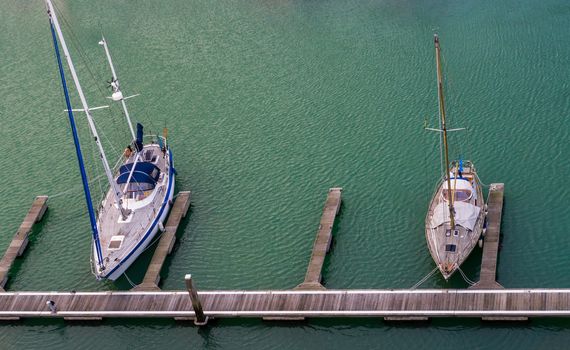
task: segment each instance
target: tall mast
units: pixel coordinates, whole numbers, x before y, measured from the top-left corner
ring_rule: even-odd
[[[442,68],[440,58],[440,48],[438,35],[434,34],[434,40],[436,55],[437,74],[438,94],[439,113],[440,115],[442,127],[445,159],[445,169],[446,171],[444,175],[447,181],[449,213],[451,229],[455,228],[453,200],[451,193],[451,183],[449,173],[449,167],[448,144],[447,137],[446,118],[444,102]]]
[[[111,86],[113,90],[113,93],[111,98],[115,101],[120,101],[122,105],[128,124],[132,136],[132,140],[136,140],[136,137],[128,111],[126,106],[125,99],[120,89],[118,78],[112,62],[111,56],[105,39],[103,36],[102,40],[98,43],[103,46],[112,72],[112,77]]]
[[[48,14],[55,30],[60,43],[75,85],[83,108],[83,112],[85,112],[92,135],[98,148],[105,172],[114,195],[116,204],[120,208],[124,220],[129,215],[129,211],[123,207],[121,198],[122,194],[120,190],[115,182],[103,148],[92,118],[91,113],[79,81],[65,41],[51,0],[46,0],[48,8]]]
[[[68,92],[65,76],[57,41],[52,15],[53,11],[48,2],[48,14],[50,22],[50,27],[60,75],[70,123],[72,131],[75,148],[80,170],[90,221],[93,239],[96,248],[97,256],[97,264],[102,271],[105,268],[102,256],[98,230],[94,211],[88,182],[79,141],[71,104]]]

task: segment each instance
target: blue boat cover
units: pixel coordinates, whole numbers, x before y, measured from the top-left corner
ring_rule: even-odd
[[[142,151],[143,147],[143,128],[142,124],[138,123],[137,124],[137,129],[136,140],[135,145],[138,152]]]
[[[160,173],[160,169],[153,164],[149,162],[138,162],[135,167],[131,180],[132,183],[149,183],[154,185],[158,179]],[[117,184],[123,184],[127,182],[130,173],[134,163],[129,163],[120,167],[119,175],[117,179]]]

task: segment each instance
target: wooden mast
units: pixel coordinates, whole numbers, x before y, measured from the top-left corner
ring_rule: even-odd
[[[448,199],[450,223],[451,229],[455,228],[454,210],[453,203],[453,197],[451,194],[451,183],[449,173],[450,172],[449,167],[448,144],[447,137],[446,118],[445,111],[443,89],[443,81],[441,64],[440,57],[440,48],[438,35],[434,34],[434,40],[436,55],[437,74],[438,92],[439,112],[442,125],[443,138],[445,161],[445,169],[446,171],[444,175],[447,182],[448,192],[447,201]]]

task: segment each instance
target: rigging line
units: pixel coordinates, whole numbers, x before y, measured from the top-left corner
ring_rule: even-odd
[[[458,270],[463,278],[465,282],[472,286],[476,284],[477,283],[469,279],[459,266],[458,265]]]
[[[94,82],[95,81],[101,80],[105,81],[105,79],[97,79],[97,78],[89,66],[94,66],[92,62],[86,54],[77,36],[73,30],[70,24],[65,17],[61,13],[58,8],[57,10],[68,28],[71,35],[71,40],[78,52],[81,57],[87,64],[85,68],[89,73]],[[111,108],[105,112],[109,115],[109,116],[114,126],[119,130],[123,130],[123,135],[122,135],[124,139],[131,139],[130,135],[126,136],[128,132],[125,127],[120,127],[118,119],[113,117],[113,113],[117,113],[116,108],[117,110],[116,104],[110,104]],[[101,87],[102,86],[98,84],[94,84],[102,98],[105,98],[107,94]],[[103,132],[99,130],[99,133],[101,133],[116,154],[117,151],[111,142]],[[126,116],[123,110],[120,108],[118,114],[122,115],[124,119]],[[143,108],[144,113],[147,118],[145,119],[149,120],[147,113],[146,108]],[[151,128],[154,129],[154,127],[151,122]]]
[[[117,154],[119,153],[115,147],[113,145],[110,140],[103,131],[98,129],[99,134],[103,135],[103,136],[111,148],[114,153]],[[94,121],[95,123],[95,120]]]
[[[438,269],[437,265],[434,269],[421,279],[413,286],[409,289],[415,289],[418,287],[430,278]]]
[[[90,76],[92,80],[87,82],[91,83],[90,84],[90,88],[95,87],[99,93],[102,98],[106,97],[106,92],[102,89],[100,84],[94,83],[96,81],[105,80],[103,79],[98,79],[90,67],[94,65],[92,60],[86,54],[80,41],[75,33],[72,28],[69,22],[66,18],[56,6],[55,8],[57,12],[58,10],[58,14],[66,26],[68,31],[70,34],[70,41],[83,61],[85,62],[84,69],[86,69]],[[118,123],[117,118],[113,118],[113,113],[111,113],[111,110],[107,110],[106,112],[116,128],[120,129],[122,128],[118,128]],[[111,142],[107,137],[102,131],[98,130],[103,136],[111,147],[114,152],[117,153],[117,151]],[[114,105],[111,105],[111,109],[116,113]]]
[[[443,169],[448,167],[447,166],[446,164],[444,168],[444,166],[443,153],[443,133],[440,133],[439,136],[439,146],[440,166],[440,173],[442,174],[442,178],[444,181],[447,175]],[[441,118],[437,118],[439,119],[439,128],[441,131],[442,127]]]
[[[449,92],[453,90],[453,82],[447,62],[445,53],[443,49],[440,50],[441,58],[443,63],[444,77],[443,82],[445,86],[446,91],[448,91],[448,103],[449,101]],[[454,154],[459,155],[466,157],[466,153],[463,151],[471,149],[469,142],[469,128],[465,127],[459,129],[467,131],[466,142],[463,142],[463,138],[456,136],[453,143],[458,151]],[[447,119],[451,119],[452,123],[455,118],[453,113],[458,109],[453,107],[453,104],[449,104],[451,108],[448,107],[447,112]],[[454,124],[457,125],[457,123]]]
[[[113,172],[117,172],[119,168],[120,165],[123,165],[123,159],[124,155],[120,155],[118,158],[118,159],[112,169],[113,169]]]
[[[133,288],[137,286],[137,285],[133,283],[131,279],[130,279],[126,273],[125,271],[124,273],[123,273],[127,280],[131,286],[131,288]]]
[[[52,199],[56,198],[65,194],[67,194],[80,189],[83,188],[80,186],[76,186],[58,193],[54,195],[50,195],[49,198]],[[92,185],[95,181],[99,180],[105,175],[99,175],[99,176],[95,178],[89,182],[88,181],[89,185]]]
[[[83,61],[87,63],[84,67],[88,72],[93,80],[88,82],[90,85],[98,90],[102,97],[106,97],[105,96],[104,92],[99,84],[94,82],[98,80],[93,72],[90,67],[94,66],[93,62],[85,52],[86,52],[81,44],[81,42],[75,33],[70,23],[60,10],[56,7],[55,7],[58,13],[58,16],[66,26],[66,30],[69,34],[69,40],[73,45],[79,55]]]
[[[477,178],[480,184],[484,187],[489,187],[491,186],[482,182],[478,175],[478,173],[475,173],[475,175]]]
[[[151,247],[161,238],[163,234],[166,230],[162,231],[158,230],[160,231],[160,233],[156,235],[154,240],[150,243],[148,245],[141,253],[141,254],[147,250]]]
[[[93,72],[90,67],[94,66],[93,62],[86,53],[78,37],[75,33],[70,23],[60,10],[56,7],[55,7],[58,12],[59,17],[66,26],[69,33],[70,41],[74,46],[77,51],[78,55],[87,63],[85,68],[89,73],[93,81],[89,82],[98,90],[102,97],[105,97],[105,93],[99,84],[95,83],[95,81],[99,81]]]
[[[91,151],[91,155],[93,160],[94,161],[89,163],[91,163],[91,169],[90,169],[93,174],[94,175],[98,173],[100,174],[102,172],[99,172],[99,167],[96,165],[100,162],[95,161],[97,160],[97,152],[95,144],[93,142],[89,142]],[[100,180],[96,182],[99,188],[99,194],[103,193],[102,185]],[[101,202],[101,198],[96,198],[99,200],[96,202]]]

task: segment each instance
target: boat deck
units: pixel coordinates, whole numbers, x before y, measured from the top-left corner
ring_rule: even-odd
[[[477,179],[475,168],[471,165],[465,166],[461,178],[468,180],[473,192],[472,196],[468,199],[459,201],[458,199],[454,201],[456,209],[459,211],[459,205],[469,205],[478,210],[477,219],[473,227],[468,228],[463,224],[457,222],[454,228],[450,227],[448,210],[448,202],[443,199],[443,192],[447,182],[441,181],[438,188],[429,205],[429,209],[426,218],[425,228],[427,244],[431,255],[445,279],[449,279],[457,270],[467,258],[477,244],[482,230],[485,215],[484,212],[484,199],[481,185]],[[435,227],[433,222],[435,218],[446,218],[439,221],[439,226]],[[457,175],[458,170],[454,164],[450,172]],[[452,187],[456,186],[452,181]]]
[[[118,266],[141,241],[154,220],[168,193],[169,173],[170,162],[157,144],[145,145],[138,162],[151,162],[159,168],[161,173],[160,177],[150,195],[144,194],[127,192],[126,197],[140,195],[139,200],[134,198],[124,200],[125,208],[130,209],[135,205],[139,205],[129,216],[128,221],[122,221],[121,211],[117,208],[111,188],[107,193],[105,199],[99,209],[98,222],[100,243],[102,256],[108,271]],[[125,164],[134,163],[134,154]],[[145,245],[149,243],[151,239],[147,239]],[[142,201],[147,204],[141,206]]]

